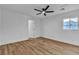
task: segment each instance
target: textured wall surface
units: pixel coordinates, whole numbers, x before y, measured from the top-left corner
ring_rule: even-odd
[[[56,15],[47,19],[43,20],[43,36],[54,39],[65,42],[73,44],[79,45],[79,28],[77,31],[69,30],[64,30],[63,27],[63,19],[70,17],[70,18],[74,17],[78,17],[79,18],[79,10],[75,10],[77,11],[73,11],[62,14]],[[78,19],[78,20],[79,20],[79,19]]]

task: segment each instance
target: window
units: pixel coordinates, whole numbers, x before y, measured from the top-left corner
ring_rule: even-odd
[[[67,18],[69,19],[64,19],[64,23],[63,21],[64,25],[64,27],[63,25],[64,29],[69,30],[67,29],[74,30],[78,30],[78,18]]]

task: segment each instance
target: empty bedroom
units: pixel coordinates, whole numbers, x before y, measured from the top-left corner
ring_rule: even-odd
[[[79,4],[0,4],[0,55],[79,55]]]

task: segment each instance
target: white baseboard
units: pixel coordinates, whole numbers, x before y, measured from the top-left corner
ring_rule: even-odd
[[[28,40],[30,38],[36,38],[41,37],[48,38],[54,40],[56,40],[61,42],[68,43],[70,44],[79,46],[79,43],[74,42],[72,41],[73,42],[62,40],[58,39],[54,37],[42,36],[35,36],[31,37],[23,39],[19,40],[21,39],[14,41],[2,42],[0,42],[0,45],[5,45],[6,44],[13,43],[25,40]]]
[[[8,42],[4,41],[2,41],[1,40],[0,45],[10,44],[11,43],[19,42],[24,40],[28,40],[30,38],[26,38],[24,39],[18,39],[14,41],[6,41]]]
[[[12,43],[19,42],[25,40],[29,40],[29,38],[36,38],[41,36],[33,36],[31,37],[23,38],[14,40],[4,41],[0,41],[0,45],[3,45]]]
[[[55,37],[54,37],[42,36],[43,37],[51,39],[62,42],[70,44],[79,46],[79,43],[73,41],[71,42],[72,41],[61,40]]]

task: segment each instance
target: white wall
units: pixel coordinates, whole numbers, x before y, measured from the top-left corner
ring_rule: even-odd
[[[3,24],[1,14],[2,14],[1,9],[0,7],[0,41],[1,43],[1,39],[3,34]]]
[[[34,33],[34,37],[40,37],[42,33],[42,27],[41,20],[39,19],[34,19],[35,24]]]
[[[26,16],[24,15],[18,14],[20,13],[14,13],[16,12],[9,10],[3,9],[1,10],[2,14],[1,12],[0,17],[3,19],[0,19],[0,26],[1,24],[0,29],[2,28],[3,28],[3,31],[1,35],[0,36],[1,36],[0,39],[0,45],[10,43],[19,41],[24,40],[28,38],[28,20]],[[2,23],[3,23],[3,24],[2,25]],[[1,31],[2,30],[0,30],[0,31]]]
[[[61,41],[77,45],[79,45],[79,30],[77,31],[75,31],[63,30],[63,20],[64,18],[73,17],[77,17],[75,16],[79,17],[79,10],[74,11],[62,14],[52,16],[52,17],[44,19],[30,18],[28,18],[28,16],[15,12],[11,10],[1,9],[0,10],[0,45],[10,43],[19,41],[26,40],[30,37],[29,34],[28,20],[33,20],[34,21],[33,25],[34,23],[33,33],[32,31],[33,37],[37,37],[42,36],[50,38]]]
[[[29,25],[28,31],[29,33],[29,37],[33,37],[32,38],[36,37],[40,37],[41,35],[42,29],[41,31],[42,27],[41,29],[41,23],[40,19],[38,19],[32,18],[34,19],[29,19],[28,23],[29,21],[28,25]]]
[[[29,17],[31,16],[24,15],[15,11],[6,9],[5,8],[1,8],[0,11],[0,45],[11,43],[15,42],[20,41],[26,40],[31,37],[39,37],[41,34],[41,29],[40,20],[35,18]],[[32,28],[33,32],[30,33],[33,35],[29,36],[29,29],[28,24],[29,26],[28,21],[29,20],[31,20],[35,23],[31,24],[34,25],[34,29],[32,26],[33,30]]]
[[[70,17],[78,17],[79,19],[79,10],[75,10],[77,11],[68,12],[63,14],[55,15],[49,18],[43,20],[43,36],[45,37],[54,39],[60,41],[69,43],[77,45],[79,45],[79,30],[75,31],[67,30],[63,30],[63,19]]]

